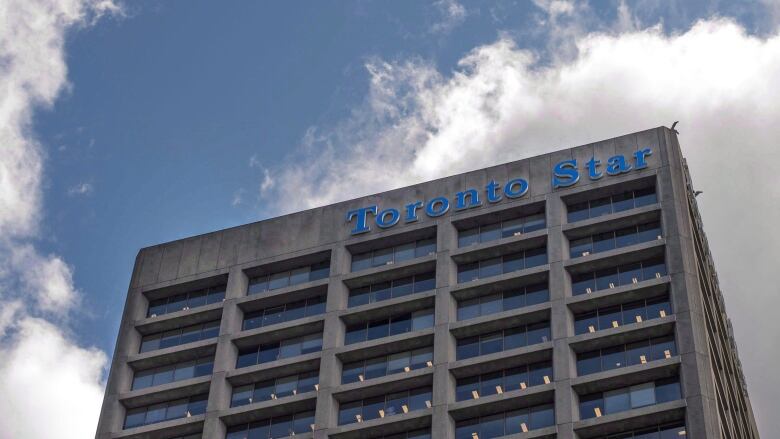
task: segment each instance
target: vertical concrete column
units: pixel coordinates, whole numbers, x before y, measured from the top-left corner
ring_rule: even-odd
[[[204,425],[203,437],[214,438],[224,438],[226,433],[226,427],[217,415],[219,411],[225,410],[230,407],[232,388],[226,379],[227,371],[234,369],[238,353],[237,349],[231,340],[231,335],[238,333],[241,329],[243,314],[238,305],[238,300],[246,295],[248,284],[248,277],[240,267],[233,267],[229,269],[225,298],[223,305],[219,336],[214,361],[214,368],[210,387],[206,418]]]
[[[450,293],[450,287],[456,283],[456,276],[457,268],[450,256],[450,251],[457,248],[457,231],[450,221],[442,220],[437,223],[437,249],[435,315],[434,346],[433,399],[433,410],[431,430],[433,439],[446,439],[454,437],[454,424],[449,415],[447,408],[449,403],[454,402],[455,382],[448,369],[448,363],[454,360],[455,352],[455,342],[449,330],[450,321],[454,320],[456,304]]]
[[[546,216],[548,232],[548,259],[550,267],[549,277],[549,285],[551,305],[551,329],[553,341],[553,370],[555,390],[555,410],[556,424],[564,427],[559,429],[557,438],[564,439],[571,439],[575,437],[571,427],[575,417],[576,398],[571,389],[572,367],[572,355],[567,339],[571,334],[572,328],[570,313],[566,305],[566,298],[569,294],[568,277],[563,264],[568,246],[562,231],[562,226],[565,222],[566,209],[562,200],[553,194],[548,194],[546,202]]]
[[[333,389],[339,386],[341,381],[341,365],[336,355],[336,350],[343,345],[345,327],[340,318],[341,311],[346,308],[348,290],[343,281],[343,276],[350,272],[350,255],[347,249],[338,246],[331,253],[331,264],[324,323],[322,356],[320,364],[319,387],[317,398],[315,420],[315,438],[325,437],[326,430],[337,426],[337,414],[338,406],[332,395]]]

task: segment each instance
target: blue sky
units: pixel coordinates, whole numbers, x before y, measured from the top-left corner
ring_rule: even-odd
[[[473,2],[370,1],[284,2],[127,2],[114,8],[93,0],[70,0],[48,10],[43,1],[15,3],[22,21],[53,13],[65,18],[36,31],[58,44],[40,44],[40,57],[29,56],[38,46],[25,30],[8,25],[0,33],[5,42],[31,41],[10,55],[11,63],[0,67],[10,85],[16,77],[30,81],[17,89],[29,102],[19,112],[20,154],[41,154],[39,180],[18,190],[40,202],[20,205],[34,214],[11,224],[34,224],[11,234],[0,250],[14,256],[22,246],[30,259],[52,262],[63,276],[69,310],[66,316],[47,308],[45,299],[21,299],[31,284],[16,268],[0,273],[0,298],[20,300],[23,315],[53,324],[78,356],[88,352],[98,391],[107,366],[98,356],[111,355],[134,258],[141,247],[253,221],[299,209],[659,125],[679,119],[694,175],[714,197],[701,201],[719,267],[727,285],[737,292],[748,268],[733,252],[765,252],[767,247],[738,247],[727,237],[730,223],[738,220],[717,197],[718,163],[733,162],[735,181],[722,197],[744,203],[739,191],[749,186],[762,159],[774,153],[776,80],[779,3],[770,0],[753,2],[569,1],[558,0]],[[750,344],[751,316],[778,301],[769,294],[754,308],[728,296],[749,379],[780,353]],[[0,336],[7,354],[21,344],[22,327],[4,326],[0,311]],[[734,158],[734,133],[751,133],[752,160]],[[749,228],[764,229],[779,216],[774,208]],[[767,267],[751,280],[759,290],[773,269]],[[24,69],[26,56],[45,66],[49,56],[52,66]],[[365,162],[372,176],[354,170]],[[12,212],[14,203],[0,201],[0,207]],[[771,392],[763,390],[760,400],[769,402]],[[25,89],[40,87],[39,99]],[[759,419],[767,429],[777,420]],[[741,242],[753,244],[753,235],[744,235]],[[59,57],[68,72],[57,70]]]

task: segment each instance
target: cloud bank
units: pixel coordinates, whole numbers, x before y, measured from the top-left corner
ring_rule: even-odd
[[[41,185],[46,154],[31,132],[32,115],[36,108],[50,106],[68,85],[64,50],[65,36],[68,30],[91,25],[104,14],[121,12],[114,3],[104,0],[11,0],[0,3],[0,123],[0,270],[0,411],[0,439],[25,438],[36,439],[93,437],[103,393],[102,374],[107,362],[106,354],[96,349],[80,347],[69,334],[67,324],[81,295],[74,285],[72,268],[57,254],[42,254],[36,247],[42,210]]]
[[[754,407],[764,435],[780,429],[780,419],[771,415],[780,389],[780,379],[771,366],[780,360],[780,349],[775,340],[780,331],[780,321],[772,316],[780,304],[773,250],[780,246],[778,187],[773,180],[779,157],[780,123],[780,34],[753,36],[732,20],[717,18],[697,22],[683,33],[668,35],[660,25],[641,28],[622,2],[616,26],[595,33],[579,31],[574,22],[570,35],[573,52],[565,44],[543,64],[536,53],[520,48],[508,37],[475,49],[461,59],[458,70],[443,75],[430,63],[416,58],[394,62],[373,60],[365,65],[370,75],[370,91],[363,106],[334,128],[312,128],[305,137],[301,155],[273,172],[272,179],[286,182],[273,188],[266,201],[284,200],[285,205],[273,206],[280,213],[338,201],[662,125],[680,120],[681,142],[697,188],[705,193],[698,199],[740,347]],[[565,2],[542,2],[555,17],[573,12]]]

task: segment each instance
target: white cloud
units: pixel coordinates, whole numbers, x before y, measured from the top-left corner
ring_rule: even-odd
[[[78,303],[79,294],[74,286],[71,268],[57,255],[42,255],[35,247],[41,216],[41,189],[45,152],[32,133],[32,115],[35,108],[51,106],[62,91],[68,87],[64,48],[66,32],[70,29],[92,24],[104,13],[120,13],[119,9],[113,2],[102,0],[13,0],[0,3],[0,76],[4,79],[0,91],[0,197],[0,396],[0,439],[25,437],[34,439],[91,437],[95,432],[102,394],[102,374],[107,362],[105,354],[94,349],[84,348],[68,336],[67,322],[74,304]]]
[[[431,26],[431,33],[438,34],[447,34],[464,22],[468,14],[466,8],[456,0],[439,0],[434,3],[442,19]]]
[[[89,195],[95,190],[92,184],[86,182],[82,182],[73,186],[68,189],[67,194],[70,196],[78,196]]]
[[[774,250],[780,247],[780,190],[773,179],[780,154],[776,139],[780,138],[780,60],[780,35],[753,37],[731,20],[715,19],[698,22],[685,32],[666,36],[659,26],[637,30],[630,11],[623,10],[623,28],[596,33],[572,32],[573,56],[551,56],[552,64],[541,65],[535,53],[517,48],[508,38],[476,48],[461,60],[459,70],[445,77],[430,64],[419,60],[390,63],[377,60],[367,65],[371,80],[367,103],[339,125],[307,136],[308,161],[303,154],[277,173],[276,196],[268,200],[285,200],[279,211],[302,209],[589,142],[680,120],[681,142],[697,187],[705,192],[698,198],[740,347],[754,407],[765,436],[780,429],[780,419],[772,413],[780,386],[780,378],[770,366],[780,360],[780,346],[770,334],[780,334],[780,322],[772,315],[780,306]],[[559,14],[567,9],[556,5]]]

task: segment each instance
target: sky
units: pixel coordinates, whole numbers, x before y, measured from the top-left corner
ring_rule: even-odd
[[[778,171],[780,123],[780,3],[776,1],[595,1],[555,0],[471,2],[452,0],[429,1],[215,2],[198,1],[0,0],[0,396],[0,438],[92,438],[134,259],[142,247],[662,125],[679,120],[680,140],[698,190],[704,191],[698,199],[740,351],[755,412],[764,437],[780,428],[773,406],[780,394],[780,377],[773,366],[780,360],[780,320],[773,315],[780,303],[773,248],[780,246],[780,205],[774,176]],[[49,414],[47,423],[39,422],[42,410]]]

